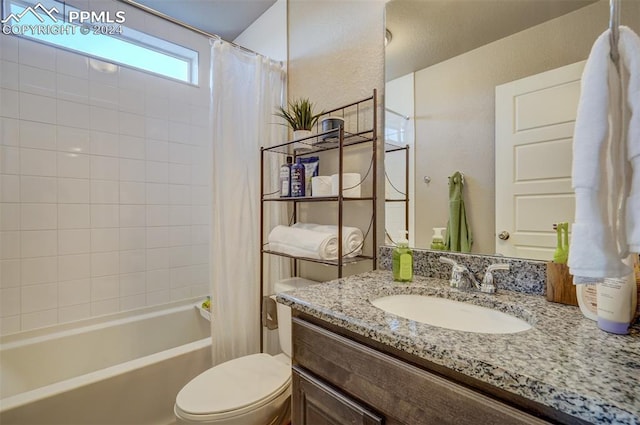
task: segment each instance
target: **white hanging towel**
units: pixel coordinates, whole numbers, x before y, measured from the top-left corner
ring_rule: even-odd
[[[294,256],[305,257],[326,260],[334,260],[338,258],[338,241],[337,236],[331,233],[317,231],[301,228],[290,227],[282,225],[278,225],[273,228],[268,237],[269,249],[274,251],[283,253]]]
[[[584,69],[581,84],[581,94],[574,132],[572,177],[576,198],[576,210],[572,233],[572,241],[568,264],[575,283],[597,282],[606,277],[624,277],[633,271],[621,261],[631,252],[640,252],[640,38],[629,28],[621,26],[618,48],[620,56],[619,73],[610,57],[610,30],[605,31],[595,42]]]

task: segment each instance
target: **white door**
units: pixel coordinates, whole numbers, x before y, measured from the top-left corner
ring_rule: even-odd
[[[551,260],[556,246],[556,235],[552,224],[562,221],[573,223],[575,205],[574,194],[571,185],[572,143],[573,132],[580,92],[580,81],[585,62],[582,61],[496,87],[496,138],[495,142],[496,162],[495,184],[496,206],[496,252],[504,255],[545,260]]]

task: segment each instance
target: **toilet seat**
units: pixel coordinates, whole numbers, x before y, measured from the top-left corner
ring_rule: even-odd
[[[290,366],[265,353],[259,353],[231,360],[216,366],[200,374],[187,384],[178,394],[176,398],[175,409],[176,414],[185,419],[192,421],[213,421],[226,419],[241,415],[269,404],[289,389],[291,378],[291,371]]]

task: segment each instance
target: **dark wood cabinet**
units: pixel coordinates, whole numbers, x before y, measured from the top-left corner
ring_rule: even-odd
[[[382,425],[383,421],[381,417],[347,396],[340,392],[298,367],[294,367],[292,373],[293,386],[292,403],[292,424],[297,425]]]
[[[293,356],[294,360],[293,387],[292,425],[355,424],[404,424],[411,425],[432,424],[473,425],[492,424],[529,425],[550,423],[537,417],[421,368],[294,316],[293,321]]]

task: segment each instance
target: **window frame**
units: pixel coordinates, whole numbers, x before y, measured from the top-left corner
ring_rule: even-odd
[[[186,79],[181,78],[152,69],[143,68],[134,64],[115,59],[109,55],[108,51],[101,55],[100,52],[89,52],[64,43],[55,43],[32,34],[9,34],[13,36],[58,48],[90,58],[125,67],[175,81],[191,85],[198,86],[199,78],[199,52],[153,35],[148,34],[125,25],[126,21],[120,24],[112,24],[122,26],[122,34],[101,34],[92,36],[111,38],[166,57],[183,62],[186,66]],[[12,6],[25,7],[33,6],[40,3],[49,8],[56,7],[59,12],[56,16],[58,22],[62,21],[65,25],[81,27],[80,24],[67,22],[68,11],[79,11],[79,9],[57,0],[0,0],[3,20],[9,14]],[[10,35],[3,32],[2,36]]]

